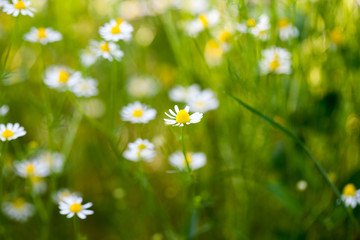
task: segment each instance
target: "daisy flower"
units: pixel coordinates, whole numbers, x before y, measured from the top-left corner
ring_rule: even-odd
[[[45,192],[47,189],[47,184],[45,180],[43,178],[35,176],[32,176],[29,178],[32,185],[32,187],[33,191],[37,194],[41,194]]]
[[[187,102],[191,109],[197,112],[205,113],[206,112],[212,110],[217,109],[219,105],[219,102],[214,92],[213,91],[209,89],[205,89],[198,94],[190,96],[189,100]]]
[[[270,26],[270,21],[269,17],[265,14],[264,14],[259,17],[259,22],[253,27],[249,30],[251,34],[260,39],[263,41],[267,40],[269,38],[269,34],[271,25]]]
[[[197,1],[191,0],[175,0],[173,4],[178,8],[184,11],[189,12],[193,14],[199,14],[206,11],[208,9],[209,5],[209,1],[207,0],[195,0]]]
[[[123,51],[121,51],[119,46],[116,43],[112,42],[99,41],[91,40],[90,43],[90,48],[93,53],[94,51],[94,53],[97,58],[100,57],[101,57],[110,61],[112,61],[115,59],[116,61],[120,61],[124,55]]]
[[[44,76],[44,83],[50,88],[56,89],[60,91],[64,91],[66,90],[77,82],[81,79],[81,73],[79,72],[75,72],[69,68],[65,66],[49,66],[46,70]]]
[[[356,188],[354,184],[349,183],[344,186],[343,191],[341,196],[342,202],[343,200],[346,207],[350,206],[353,208],[357,207],[356,206],[360,201],[360,190],[356,190]]]
[[[279,32],[279,36],[282,41],[284,41],[289,40],[289,39],[298,37],[299,33],[298,29],[294,26],[291,23],[287,18],[283,18],[278,21],[277,25]]]
[[[23,127],[18,124],[20,123],[14,123],[16,124],[10,123],[6,124],[0,124],[0,140],[3,141],[8,141],[16,139],[19,137],[23,136],[27,133],[26,132]]]
[[[65,160],[65,156],[61,153],[57,152],[43,151],[34,158],[41,163],[49,168],[51,172],[58,173],[60,173],[63,169],[64,164]]]
[[[132,123],[148,123],[149,121],[154,119],[156,115],[156,110],[149,107],[137,101],[138,102],[131,103],[124,107],[123,108],[120,113],[121,116],[123,121],[128,121]]]
[[[196,84],[194,84],[188,87],[179,86],[179,85],[176,86],[169,91],[169,97],[172,101],[177,102],[186,102],[190,97],[191,96],[198,95],[196,94],[200,93],[200,87]]]
[[[153,97],[158,91],[158,87],[157,83],[155,79],[149,76],[144,75],[140,75],[138,76],[134,76],[129,79],[127,86],[127,90],[130,95],[137,98]]]
[[[0,116],[4,116],[8,113],[9,109],[9,106],[7,105],[2,105],[0,108]]]
[[[179,110],[179,108],[176,104],[174,108],[175,109],[175,113],[172,109],[169,109],[170,114],[166,113],[165,111],[165,114],[171,119],[164,119],[166,124],[169,125],[177,126],[182,127],[185,125],[188,125],[192,123],[198,123],[202,119],[203,115],[202,113],[196,112],[190,115],[189,114],[190,107],[188,106],[185,107],[185,109]]]
[[[173,167],[184,170],[187,169],[187,165],[186,160],[188,161],[189,165],[192,170],[198,169],[202,167],[206,164],[206,156],[205,154],[200,152],[196,153],[192,153],[190,152],[186,153],[186,158],[185,160],[184,154],[180,151],[176,151],[176,152],[170,155],[169,158],[169,162]]]
[[[308,185],[308,184],[305,180],[301,180],[296,183],[296,187],[298,191],[305,191]]]
[[[20,198],[16,198],[11,201],[6,201],[2,203],[2,209],[5,214],[11,219],[21,222],[25,222],[29,217],[33,216],[35,209],[33,205],[29,203],[23,198],[19,197]]]
[[[87,210],[92,206],[92,203],[90,202],[83,205],[81,204],[83,199],[80,197],[73,195],[71,195],[71,196],[63,198],[63,200],[59,202],[59,204],[60,214],[65,215],[67,215],[67,219],[72,217],[76,214],[80,219],[85,219],[87,215],[91,215],[95,212],[91,210]]]
[[[24,35],[24,40],[31,42],[39,42],[44,45],[48,44],[46,43],[56,42],[62,40],[62,34],[50,28],[38,28],[32,27],[30,30],[30,32]]]
[[[20,14],[25,16],[26,15],[32,17],[34,16],[33,12],[37,11],[34,8],[30,7],[30,1],[24,0],[13,0],[12,3],[10,3],[4,4],[3,12],[4,12],[9,15],[16,17]]]
[[[256,20],[251,18],[243,22],[239,23],[236,24],[236,30],[237,30],[241,33],[246,33],[250,31],[250,29],[255,27],[256,25]]]
[[[85,67],[89,67],[95,63],[98,57],[98,56],[94,50],[89,48],[88,49],[82,50],[81,49],[80,56],[80,60],[81,64]]]
[[[110,22],[99,28],[99,33],[104,40],[108,41],[112,41],[116,42],[120,40],[129,41],[131,40],[132,36],[133,29],[132,25],[131,25],[122,19],[114,19],[110,21]]]
[[[50,171],[49,166],[38,160],[25,160],[21,161],[17,161],[14,163],[15,171],[17,175],[24,178],[31,177],[45,177],[49,175]]]
[[[82,77],[80,80],[73,85],[70,89],[70,91],[74,93],[77,97],[92,97],[97,95],[98,94],[98,90],[97,87],[98,83],[95,79],[89,78],[82,79]]]
[[[149,141],[145,139],[138,138],[135,142],[131,143],[128,144],[128,148],[123,154],[124,158],[125,158],[131,161],[138,161],[143,160],[147,162],[148,162],[152,161],[156,154],[155,150],[154,149],[154,144]]]
[[[195,19],[185,24],[185,29],[184,29],[187,34],[192,37],[195,37],[201,32],[208,28],[215,26],[219,22],[220,18],[220,14],[218,10],[212,10],[207,13],[203,14],[201,14]]]
[[[76,192],[73,192],[68,189],[61,189],[59,190],[52,196],[55,203],[59,203],[63,201],[64,201],[64,199],[68,197],[73,196],[81,197],[81,194]]]
[[[223,29],[221,31],[217,32],[217,40],[220,44],[221,48],[224,52],[228,52],[230,50],[231,46],[232,45],[230,45],[234,38],[234,34],[233,30]]]
[[[290,53],[285,49],[277,47],[272,47],[270,48],[262,51],[263,58],[259,63],[260,69],[262,74],[274,73],[279,74],[290,74],[291,72],[291,53]]]
[[[223,51],[220,45],[216,40],[212,39],[210,39],[207,43],[205,47],[204,54],[205,59],[207,63],[210,67],[212,67],[220,65],[222,61]]]

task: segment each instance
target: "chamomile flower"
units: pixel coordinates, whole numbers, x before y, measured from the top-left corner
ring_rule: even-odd
[[[73,196],[81,197],[80,193],[70,191],[69,189],[62,189],[58,190],[55,194],[54,192],[53,199],[55,203],[59,203],[63,201],[64,201],[64,199],[68,197]]]
[[[74,84],[81,79],[81,73],[79,72],[75,72],[69,68],[65,66],[49,66],[46,70],[44,76],[44,83],[50,88],[56,89],[60,91],[64,91],[67,90]]]
[[[18,124],[20,123],[14,123],[16,124],[10,123],[6,124],[0,124],[0,140],[3,141],[8,141],[16,139],[19,137],[23,136],[27,133],[26,132],[23,127]]]
[[[30,1],[26,0],[13,0],[12,3],[8,3],[3,6],[3,12],[7,13],[9,15],[16,17],[20,14],[23,15],[27,15],[31,17],[35,16],[34,15],[33,12],[37,11],[34,8],[30,7]]]
[[[165,120],[165,124],[170,125],[182,127],[185,125],[187,125],[200,122],[201,118],[202,120],[203,115],[202,113],[196,112],[190,115],[189,114],[190,107],[186,106],[185,108],[180,110],[178,106],[176,104],[174,108],[175,109],[175,113],[172,109],[169,109],[170,114],[166,113],[165,111],[165,114],[170,118],[168,119],[163,119]]]
[[[112,41],[116,42],[120,40],[129,41],[130,41],[132,37],[132,33],[134,29],[131,25],[122,19],[114,19],[110,21],[110,22],[99,28],[99,33],[104,40],[108,41]]]
[[[200,152],[196,153],[192,153],[190,152],[186,153],[186,159],[185,158],[183,152],[179,151],[176,151],[176,152],[170,155],[169,158],[169,163],[174,167],[183,170],[187,169],[187,162],[185,161],[187,160],[189,165],[192,170],[198,169],[202,167],[206,164],[206,156],[205,154]]]
[[[98,55],[93,49],[87,48],[89,49],[81,50],[80,55],[80,60],[81,64],[85,67],[89,67],[95,63],[98,57]]]
[[[194,84],[188,87],[179,86],[179,85],[176,86],[169,91],[169,97],[172,101],[177,102],[186,102],[190,97],[191,96],[198,95],[196,94],[200,93],[200,87],[196,84]]]
[[[212,10],[204,14],[201,14],[195,19],[186,23],[185,25],[185,29],[184,29],[187,34],[192,37],[196,37],[199,33],[203,31],[207,28],[210,28],[214,26],[219,23],[220,18],[220,14],[218,10]]]
[[[278,21],[277,25],[279,32],[279,36],[282,41],[285,41],[298,36],[299,34],[299,32],[297,28],[291,24],[291,23],[287,18],[283,18]]]
[[[90,202],[83,205],[82,204],[83,198],[75,195],[71,195],[71,196],[63,198],[63,200],[59,202],[59,204],[60,214],[65,215],[67,215],[67,219],[72,217],[76,214],[80,219],[85,219],[87,215],[91,215],[95,212],[91,210],[87,210],[92,206],[92,203]]]
[[[73,85],[70,89],[70,91],[74,93],[77,97],[92,97],[97,95],[98,94],[98,90],[97,87],[98,83],[95,79],[89,78],[81,78],[80,80]]]
[[[357,190],[354,184],[349,183],[344,186],[343,191],[341,197],[342,200],[347,207],[350,206],[353,208],[355,208],[358,203],[360,203],[360,190]]]
[[[214,67],[220,65],[222,61],[222,57],[224,52],[221,47],[221,46],[216,40],[212,39],[210,39],[207,43],[205,47],[204,53],[204,57],[207,63],[210,67]]]
[[[35,157],[35,159],[48,168],[51,172],[56,173],[60,173],[63,169],[64,164],[65,160],[65,156],[61,153],[57,152],[43,151]]]
[[[2,105],[0,108],[0,116],[4,116],[8,113],[9,109],[9,106],[7,105]]]
[[[101,57],[110,61],[112,61],[115,59],[116,61],[120,61],[124,55],[123,51],[121,51],[119,46],[116,43],[112,42],[99,41],[91,40],[90,43],[90,50],[94,52],[95,56],[100,57]]]
[[[240,23],[237,23],[236,26],[236,30],[237,30],[241,33],[245,33],[250,32],[250,29],[255,27],[256,25],[256,20],[251,18],[247,20]]]
[[[158,85],[155,79],[149,76],[143,75],[137,75],[139,76],[134,76],[129,79],[127,86],[128,93],[132,96],[138,98],[153,97],[158,91]]]
[[[49,175],[50,174],[50,170],[49,166],[38,160],[24,160],[22,161],[17,161],[14,163],[15,171],[17,175],[24,178],[33,177],[45,177]]]
[[[290,53],[285,49],[277,47],[272,47],[270,48],[262,51],[263,58],[259,63],[260,69],[262,74],[274,73],[279,74],[290,74],[291,72],[291,53]]]
[[[155,150],[154,149],[154,144],[149,141],[145,139],[138,138],[135,142],[131,143],[128,144],[128,149],[124,151],[123,156],[127,159],[131,161],[138,161],[142,160],[148,162],[152,161],[156,154]]]
[[[249,29],[250,33],[256,37],[263,41],[267,40],[269,38],[269,34],[271,25],[270,26],[270,21],[269,17],[265,14],[264,14],[259,17],[259,22],[253,27]]]
[[[197,112],[205,113],[206,112],[212,110],[217,109],[219,105],[219,102],[215,94],[212,90],[209,89],[205,89],[198,94],[190,96],[189,100],[187,102],[191,109]]]
[[[27,202],[24,198],[19,197],[10,201],[6,201],[2,203],[2,209],[5,214],[11,219],[21,222],[25,222],[29,217],[33,216],[35,209],[33,205]]]
[[[227,52],[229,51],[231,46],[231,42],[233,41],[234,37],[234,33],[232,29],[223,29],[219,31],[218,31],[216,35],[217,37],[217,43],[218,41],[220,45],[222,50],[225,52]]]
[[[37,194],[41,194],[45,192],[47,189],[47,184],[44,178],[39,177],[35,176],[33,176],[29,178],[32,185],[32,187],[33,191]]]
[[[38,42],[42,44],[42,45],[46,45],[47,43],[56,42],[62,40],[62,34],[50,28],[42,28],[44,27],[38,28],[32,27],[30,30],[30,32],[24,35],[24,40],[31,42]]]
[[[120,113],[121,116],[123,121],[128,121],[132,123],[148,123],[149,121],[154,119],[156,115],[156,110],[149,107],[137,101],[138,102],[131,103],[124,107],[123,108]]]

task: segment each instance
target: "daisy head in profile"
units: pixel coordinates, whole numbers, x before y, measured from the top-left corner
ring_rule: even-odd
[[[137,101],[138,102],[131,103],[124,107],[123,108],[120,113],[121,116],[123,121],[127,121],[133,123],[148,123],[149,121],[154,119],[156,115],[156,110],[151,108],[146,105],[142,104],[141,103]]]
[[[169,119],[164,119],[166,124],[169,125],[177,126],[182,127],[185,125],[187,125],[200,122],[201,118],[202,120],[203,115],[202,113],[196,112],[190,115],[189,112],[191,107],[187,106],[185,108],[180,110],[178,106],[176,104],[174,108],[176,110],[174,111],[171,109],[169,109],[169,113],[164,112],[168,118],[169,116]]]
[[[10,201],[4,201],[2,204],[2,209],[5,214],[11,219],[21,222],[25,222],[26,221],[34,214],[35,210],[34,206],[26,201],[25,199],[21,197],[16,197],[18,198],[15,198]]]
[[[127,159],[131,161],[135,161],[136,162],[142,160],[148,162],[152,161],[156,154],[154,144],[149,141],[150,140],[138,138],[136,141],[128,144],[128,149],[124,151],[123,156]]]
[[[3,141],[10,141],[18,138],[19,137],[23,136],[27,133],[26,132],[22,126],[21,127],[19,123],[12,124],[14,123],[10,123],[6,124],[0,124],[0,140]]]
[[[262,75],[271,73],[280,74],[290,74],[291,72],[291,53],[286,50],[286,49],[278,47],[272,47],[270,48],[262,51],[262,55],[263,57],[259,64],[261,72]]]
[[[186,170],[187,168],[187,162],[192,170],[194,170],[198,169],[202,167],[206,164],[206,156],[205,154],[200,152],[196,153],[192,153],[190,152],[186,153],[186,158],[185,160],[184,154],[180,151],[176,151],[176,152],[170,155],[169,158],[169,162],[172,166],[181,170]]]
[[[42,45],[46,45],[47,43],[56,42],[62,40],[62,35],[61,33],[50,28],[42,28],[44,27],[38,28],[32,27],[30,30],[30,32],[25,34],[24,36],[24,40],[31,42],[38,42],[42,44]]]
[[[65,215],[67,215],[67,218],[70,218],[76,215],[81,219],[85,219],[87,215],[91,215],[95,212],[92,210],[88,210],[92,205],[92,203],[90,202],[83,205],[82,202],[83,201],[82,197],[77,196],[75,195],[71,195],[71,196],[63,198],[63,200],[59,202],[59,204],[60,214]]]
[[[130,41],[132,37],[132,33],[134,29],[131,25],[124,20],[119,18],[117,20],[113,19],[109,22],[107,23],[103,26],[99,28],[99,33],[104,40],[108,41],[112,41],[116,42],[120,40],[129,41]]]
[[[33,12],[37,11],[34,8],[30,7],[31,2],[27,0],[12,0],[12,2],[4,4],[3,8],[3,12],[4,12],[9,15],[16,17],[21,14],[22,15],[26,16],[27,15],[31,17],[35,16],[34,15]]]
[[[99,41],[91,40],[90,43],[90,50],[94,53],[97,58],[101,58],[106,59],[110,61],[117,60],[115,61],[120,61],[124,55],[123,51],[121,51],[119,46],[116,43],[112,42]]]
[[[46,70],[44,76],[44,83],[50,88],[57,89],[55,90],[63,91],[67,90],[73,85],[80,80],[82,76],[80,72],[75,72],[66,66],[62,66],[54,65],[53,66],[49,66]]]

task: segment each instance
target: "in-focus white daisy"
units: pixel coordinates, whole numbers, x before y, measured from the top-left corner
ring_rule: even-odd
[[[358,203],[360,203],[360,190],[357,190],[354,184],[349,183],[344,186],[343,191],[341,197],[342,201],[344,201],[344,202],[347,207],[350,206],[353,208],[355,208]]]
[[[179,85],[176,86],[169,91],[169,97],[172,101],[177,102],[186,102],[192,96],[196,95],[200,93],[200,89],[199,85],[195,84],[192,85],[188,87],[179,86]]]
[[[132,33],[134,29],[131,25],[122,19],[118,18],[120,19],[112,19],[110,22],[99,28],[99,33],[104,40],[108,41],[112,41],[116,42],[120,40],[129,41],[130,41],[132,37]]]
[[[52,196],[55,203],[59,203],[63,201],[64,201],[65,198],[72,196],[81,197],[81,194],[76,192],[73,192],[68,189],[61,189],[59,190]]]
[[[191,169],[193,170],[198,169],[202,167],[206,164],[206,156],[205,154],[200,152],[196,153],[192,153],[190,152],[186,153],[186,160],[185,158],[183,152],[179,151],[176,151],[176,152],[170,155],[169,158],[169,162],[172,166],[177,168],[183,170],[187,169],[187,165],[186,161],[187,160]]]
[[[211,110],[217,109],[219,105],[219,102],[215,94],[212,90],[208,89],[206,89],[195,95],[190,96],[189,101],[188,99],[187,103],[193,111],[204,113]]]
[[[0,108],[0,116],[4,116],[8,113],[9,109],[9,106],[7,105],[2,105]]]
[[[116,43],[112,42],[99,41],[99,42],[94,40],[90,40],[90,50],[94,52],[97,57],[101,57],[110,61],[112,61],[115,59],[116,61],[120,61],[124,55],[123,51],[121,51],[119,46]]]
[[[95,79],[91,78],[81,78],[81,79],[71,86],[70,91],[74,93],[77,97],[92,97],[97,95],[98,93],[98,89],[97,87],[98,83]]]
[[[8,141],[16,139],[19,137],[23,136],[27,133],[26,132],[23,127],[18,124],[20,123],[14,123],[16,124],[10,123],[6,124],[0,124],[0,140],[3,141]]]
[[[121,116],[123,121],[128,121],[132,123],[148,123],[149,121],[154,119],[156,115],[156,110],[149,107],[137,101],[138,102],[131,103],[124,107],[123,108],[120,113]]]
[[[12,3],[10,3],[4,4],[3,8],[3,12],[7,13],[9,15],[16,17],[20,14],[23,15],[27,15],[31,17],[35,16],[34,15],[33,12],[37,11],[34,8],[30,7],[31,2],[27,0],[12,0]]]
[[[271,27],[269,18],[266,14],[262,14],[259,18],[259,20],[257,24],[253,27],[249,29],[250,33],[263,41],[268,40],[268,39],[270,35],[270,27]]]
[[[148,162],[152,161],[156,154],[154,147],[154,144],[149,141],[145,139],[138,138],[135,142],[131,143],[128,144],[128,149],[124,151],[123,156],[127,159],[131,161],[138,161],[142,160]]]
[[[75,72],[69,68],[65,66],[58,66],[54,65],[56,66],[49,66],[46,70],[44,76],[44,81],[46,85],[50,88],[56,89],[60,91],[64,91],[66,90],[77,82],[81,79],[81,73],[79,72]]]
[[[262,51],[263,58],[259,63],[261,74],[275,73],[278,74],[290,74],[291,72],[291,53],[290,53],[285,49],[277,47],[272,47],[270,48]]]
[[[59,204],[60,214],[65,215],[67,215],[67,219],[72,217],[76,214],[80,219],[85,219],[87,215],[91,215],[95,212],[91,210],[87,210],[92,206],[92,203],[90,202],[83,205],[82,204],[82,197],[74,196],[76,195],[71,195],[71,196],[63,198],[63,200],[59,202]]]
[[[45,177],[49,175],[50,174],[50,170],[49,166],[40,161],[36,159],[37,160],[31,159],[33,160],[28,160],[18,161],[14,162],[15,171],[17,175],[24,178],[31,177]]]
[[[62,40],[62,35],[60,32],[56,31],[51,28],[38,28],[32,27],[30,30],[30,32],[25,34],[24,36],[24,40],[31,42],[39,42],[44,45],[48,43],[55,42]]]
[[[62,172],[65,160],[65,156],[61,153],[57,152],[43,151],[34,158],[35,159],[46,166],[50,171],[54,173],[58,173]]]
[[[283,18],[278,21],[277,25],[279,32],[279,36],[282,41],[285,41],[294,38],[298,37],[299,33],[298,29],[294,26],[291,23],[287,18]]]
[[[196,37],[199,33],[208,28],[214,27],[219,22],[220,18],[220,14],[218,10],[212,10],[207,13],[203,14],[201,14],[195,19],[186,23],[185,24],[185,29],[184,29],[187,34],[192,37]]]
[[[19,197],[20,198],[16,198],[11,201],[4,201],[2,204],[2,209],[5,214],[11,219],[21,222],[25,222],[30,217],[34,215],[35,209],[33,205],[29,203],[23,198]]]
[[[188,124],[196,123],[200,122],[203,116],[203,114],[198,112],[196,112],[190,115],[189,114],[190,107],[188,106],[187,106],[183,109],[180,110],[178,106],[176,104],[174,108],[175,109],[175,113],[172,109],[169,109],[170,114],[169,114],[165,112],[165,114],[170,118],[168,119],[164,119],[166,124],[169,125],[177,126],[182,127],[185,125],[190,125]]]
[[[80,55],[80,60],[81,64],[85,67],[89,67],[95,63],[98,57],[98,54],[92,49],[88,48],[84,50],[81,50]]]
[[[127,85],[127,89],[129,94],[134,97],[139,98],[151,97],[155,96],[158,91],[158,85],[155,79],[149,76],[143,75],[138,75],[130,78]]]

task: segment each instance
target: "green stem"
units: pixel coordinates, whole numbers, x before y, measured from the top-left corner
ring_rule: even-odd
[[[72,218],[74,219],[73,224],[74,222],[74,228],[75,238],[76,240],[80,240],[81,239],[80,235],[79,226],[78,218],[79,217],[75,216]]]
[[[285,128],[268,117],[257,110],[246,104],[246,103],[230,94],[231,93],[225,93],[239,103],[241,105],[254,114],[258,116],[272,125],[284,133],[289,137],[295,141],[303,150],[306,154],[312,161],[323,177],[327,183],[331,188],[339,200],[340,198],[341,200],[341,195],[339,191],[331,181],[324,170],[319,163],[315,158],[310,152],[303,142],[297,137],[289,130]],[[357,222],[353,214],[345,205],[343,201],[341,201],[341,204],[350,218],[356,228],[357,232],[360,232],[360,230]]]
[[[191,169],[189,161],[188,161],[185,147],[184,138],[184,127],[181,127],[182,131],[181,129],[181,137],[182,147],[183,153],[187,167],[189,173],[192,175],[192,169]]]

